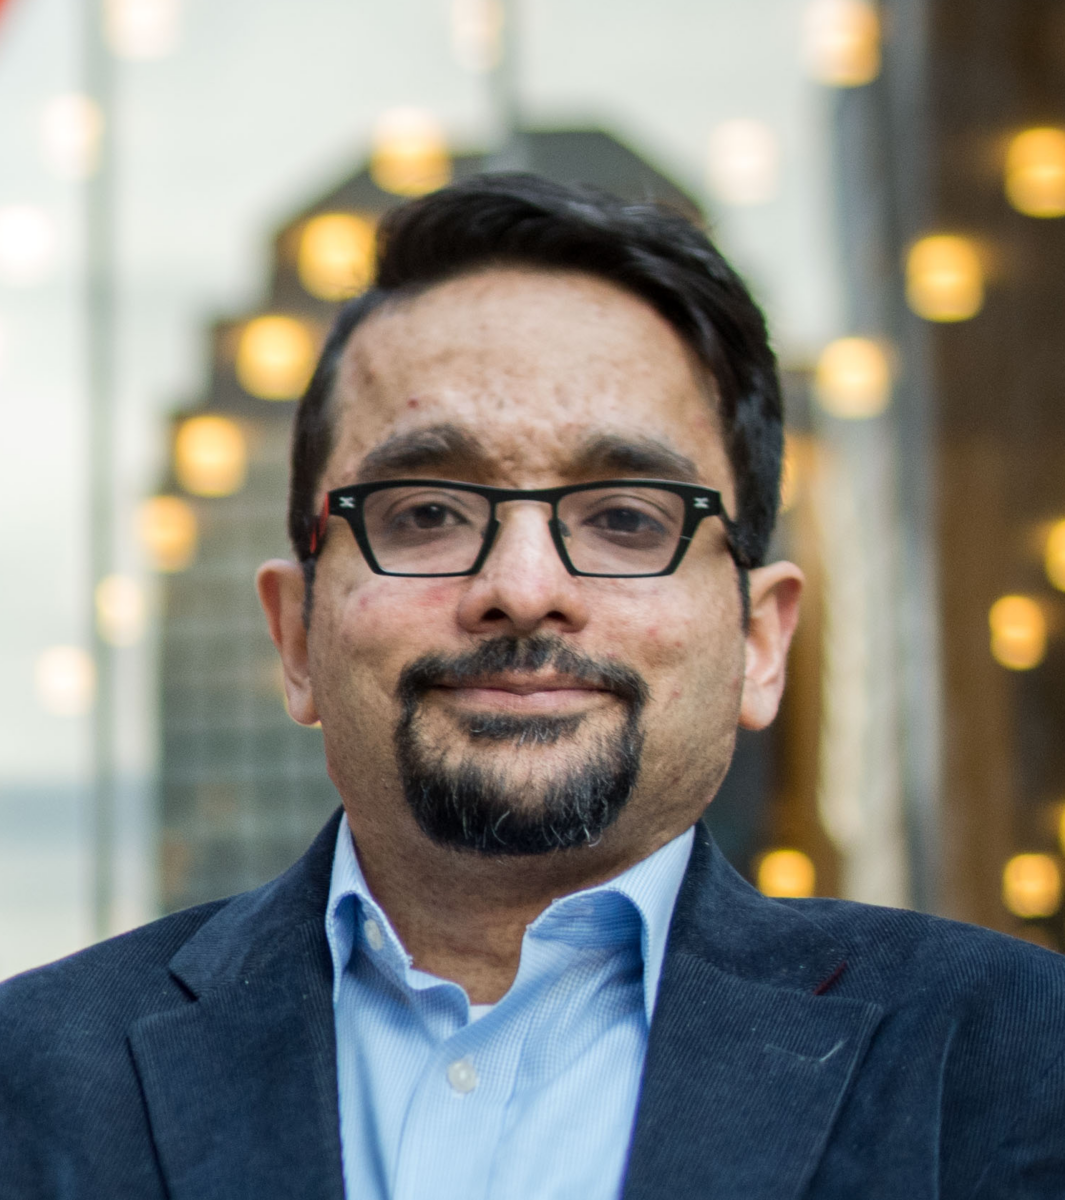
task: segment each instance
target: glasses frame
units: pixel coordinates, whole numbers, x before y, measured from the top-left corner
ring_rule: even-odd
[[[701,485],[654,479],[609,479],[543,489],[513,489],[431,478],[404,478],[350,485],[327,492],[319,519],[311,533],[311,558],[317,558],[323,548],[328,518],[332,515],[342,517],[350,527],[360,551],[371,570],[380,575],[415,578],[446,578],[472,576],[481,570],[493,546],[500,524],[496,517],[496,506],[513,501],[531,501],[549,504],[552,510],[548,525],[556,551],[568,572],[575,576],[597,578],[650,578],[672,574],[680,564],[702,519],[720,515],[725,527],[730,555],[739,562],[733,543],[733,523],[725,512],[719,491]],[[581,571],[574,566],[566,549],[558,516],[558,505],[567,495],[609,486],[618,486],[671,492],[684,500],[685,512],[676,550],[666,567],[659,571],[625,575]],[[399,572],[384,569],[376,559],[366,533],[362,508],[367,497],[381,490],[404,486],[438,486],[480,495],[489,503],[490,509],[480,551],[469,570],[440,573]]]

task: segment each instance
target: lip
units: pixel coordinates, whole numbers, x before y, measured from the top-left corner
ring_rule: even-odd
[[[520,712],[541,711],[557,711],[585,705],[589,699],[609,695],[606,689],[565,676],[509,676],[503,675],[452,683],[442,683],[431,689],[464,707]]]

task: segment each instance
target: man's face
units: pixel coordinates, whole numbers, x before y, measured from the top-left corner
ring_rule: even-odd
[[[719,519],[703,520],[678,570],[671,576],[629,579],[572,577],[550,540],[547,505],[522,500],[499,508],[500,529],[484,567],[475,577],[392,578],[371,572],[343,520],[331,518],[317,570],[308,640],[307,682],[299,716],[322,721],[329,768],[353,823],[408,830],[419,805],[487,804],[490,821],[533,839],[512,852],[551,848],[549,831],[567,822],[629,846],[657,845],[695,820],[719,784],[731,755],[744,676],[745,648],[736,573]],[[495,268],[440,284],[414,299],[382,309],[356,330],[341,360],[334,397],[335,441],[318,494],[356,481],[421,477],[531,489],[622,477],[670,478],[720,489],[727,512],[735,512],[734,486],[707,377],[671,326],[645,303],[608,283],[582,274]],[[463,816],[454,812],[434,831],[432,814],[416,813],[430,836],[461,841]],[[560,812],[583,786],[584,811]]]

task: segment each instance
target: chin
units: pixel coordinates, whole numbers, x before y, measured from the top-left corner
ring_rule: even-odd
[[[625,808],[638,781],[643,738],[636,714],[602,732],[593,732],[584,716],[517,717],[509,714],[473,718],[459,740],[426,738],[413,716],[399,724],[394,742],[406,800],[421,830],[437,845],[492,856],[533,856],[595,844]]]

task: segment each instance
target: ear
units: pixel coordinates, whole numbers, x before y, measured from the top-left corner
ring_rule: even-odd
[[[300,724],[313,725],[319,720],[309,677],[307,632],[303,617],[304,593],[305,588],[302,568],[289,560],[273,559],[263,564],[255,575],[258,595],[266,617],[271,637],[280,655],[284,673],[284,687],[289,714]]]
[[[759,730],[769,725],[776,715],[784,687],[787,652],[798,620],[800,596],[804,580],[801,570],[792,563],[781,561],[750,571],[750,619],[746,639],[745,675],[741,699],[739,725],[745,729]]]

